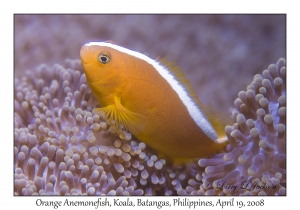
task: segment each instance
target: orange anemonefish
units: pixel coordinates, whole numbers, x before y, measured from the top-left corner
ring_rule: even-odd
[[[87,80],[93,94],[102,108],[97,108],[93,111],[100,111],[105,114],[107,119],[114,120],[117,126],[121,125],[140,140],[163,155],[172,159],[182,162],[187,159],[207,156],[217,152],[224,148],[227,143],[227,139],[224,127],[233,123],[230,117],[211,108],[202,104],[197,97],[189,82],[185,76],[177,66],[165,60],[160,61],[151,59],[145,55],[111,43],[103,42],[90,42],[81,47],[80,56]]]

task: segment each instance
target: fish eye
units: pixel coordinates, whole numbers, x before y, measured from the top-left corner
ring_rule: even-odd
[[[103,64],[106,64],[110,62],[111,58],[110,54],[108,52],[102,51],[104,52],[100,52],[98,56],[98,61]]]

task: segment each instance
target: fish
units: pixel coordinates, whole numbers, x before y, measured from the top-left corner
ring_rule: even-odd
[[[121,126],[146,145],[158,152],[159,155],[178,163],[186,162],[192,159],[210,156],[224,150],[228,143],[228,139],[225,132],[225,125],[231,125],[233,121],[230,116],[211,107],[203,104],[199,99],[186,76],[176,64],[166,59],[152,59],[144,54],[123,47],[110,42],[89,42],[82,46],[80,52],[80,57],[87,80],[92,93],[99,103],[100,108],[94,108],[93,111],[103,113],[106,119],[113,120],[117,126]]]

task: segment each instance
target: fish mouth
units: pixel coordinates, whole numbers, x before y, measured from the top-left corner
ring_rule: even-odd
[[[89,54],[89,50],[87,45],[83,45],[81,48],[80,53],[80,57],[81,61],[83,64],[87,64],[88,62],[89,55],[88,57],[87,55]]]

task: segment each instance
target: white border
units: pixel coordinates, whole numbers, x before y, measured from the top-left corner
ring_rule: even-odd
[[[259,0],[254,0],[241,3],[241,0],[213,1],[191,1],[187,2],[177,1],[162,1],[158,0],[146,1],[130,1],[132,0],[121,1],[112,0],[104,2],[96,0],[76,2],[72,1],[59,1],[55,0],[48,2],[31,0],[25,1],[13,1],[1,2],[0,11],[1,18],[0,19],[2,28],[0,36],[1,46],[1,61],[2,66],[1,77],[1,95],[3,99],[1,105],[1,128],[2,136],[0,158],[2,183],[0,193],[2,209],[16,209],[29,210],[42,209],[35,205],[35,200],[39,197],[13,197],[13,179],[12,175],[13,165],[13,113],[13,35],[13,13],[66,13],[117,13],[140,13],[144,12],[151,13],[203,13],[210,13],[214,14],[219,13],[236,14],[247,13],[287,13],[287,64],[289,70],[287,74],[288,81],[287,88],[287,102],[288,106],[287,111],[287,165],[287,197],[233,197],[245,202],[249,200],[257,200],[264,198],[266,202],[265,207],[269,209],[283,209],[289,206],[299,206],[299,197],[298,193],[300,188],[299,181],[300,168],[298,166],[298,157],[300,145],[299,140],[299,109],[300,105],[298,97],[299,93],[299,51],[300,47],[299,42],[299,25],[300,15],[297,1]],[[196,197],[202,200],[228,200],[224,197]],[[173,197],[153,197],[157,200],[171,200]],[[48,200],[60,200],[60,197],[47,197]],[[88,197],[77,198],[75,199],[88,200]],[[100,208],[103,209],[114,209],[112,208]],[[158,209],[156,207],[147,209]],[[232,207],[232,209],[237,209],[237,207]],[[249,207],[248,209],[257,209]],[[53,209],[49,207],[45,209]]]

